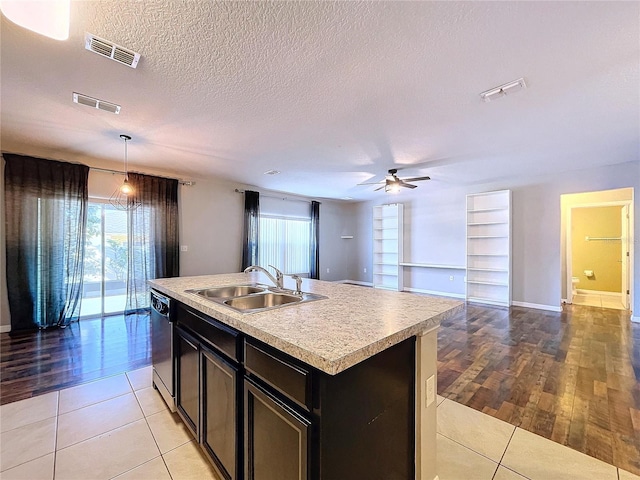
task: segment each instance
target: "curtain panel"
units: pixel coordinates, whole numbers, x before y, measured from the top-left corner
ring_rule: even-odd
[[[158,278],[178,277],[179,270],[178,205],[178,180],[134,173],[129,173],[129,182],[135,190],[136,201],[141,203],[136,209],[128,211],[128,272],[127,276],[126,313],[133,313],[137,311],[148,309],[150,305],[148,280]]]
[[[5,172],[6,262],[8,294],[12,332],[67,325],[79,316],[83,277],[84,242],[87,216],[89,166],[4,153]]]
[[[319,264],[319,232],[320,210],[320,202],[312,201],[311,204],[311,210],[310,255],[310,278],[315,279],[319,279],[319,273],[320,269]]]
[[[242,258],[242,264],[241,269],[243,270],[252,265],[258,265],[258,259],[259,220],[259,192],[246,190],[244,193],[245,200],[244,215],[243,249]]]

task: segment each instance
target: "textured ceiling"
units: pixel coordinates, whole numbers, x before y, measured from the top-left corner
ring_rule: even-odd
[[[408,176],[429,175],[434,179],[417,190],[555,172],[639,160],[640,144],[640,2],[336,2],[90,1],[72,1],[70,40],[61,43],[29,32],[1,18],[1,150],[119,168],[124,153],[119,133],[132,135],[128,157],[132,170],[168,172],[182,178],[221,177],[256,186],[317,197],[367,199],[382,193],[356,183],[381,179],[388,168],[399,167]],[[128,68],[83,49],[86,31],[142,54],[137,70]],[[523,76],[530,88],[490,103],[481,102],[479,92]],[[71,103],[74,91],[123,105],[120,116]],[[275,177],[262,174],[271,168],[283,172]]]

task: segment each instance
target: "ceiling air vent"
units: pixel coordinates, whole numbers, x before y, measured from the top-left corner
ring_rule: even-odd
[[[85,48],[90,51],[109,58],[113,60],[133,68],[136,68],[140,58],[140,54],[139,54],[87,32],[85,35]]]
[[[74,103],[76,103],[98,109],[112,113],[116,114],[120,113],[121,106],[113,103],[94,98],[89,96],[74,92],[73,95],[73,99]]]

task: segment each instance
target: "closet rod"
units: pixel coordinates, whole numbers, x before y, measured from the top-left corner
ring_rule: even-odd
[[[264,194],[260,193],[260,196],[271,198],[279,199],[287,201],[294,201],[306,203],[312,203],[309,200],[295,199],[273,195]],[[245,192],[244,190],[240,190],[236,188],[235,191],[236,193],[240,193],[244,194]]]
[[[587,241],[613,241],[622,240],[622,238],[620,237],[592,237],[586,236],[585,239]]]
[[[116,170],[97,167],[89,167],[91,171],[92,170],[108,173],[124,175],[125,172],[123,171]],[[190,181],[182,180],[178,179],[179,184],[182,185],[187,186],[191,186],[195,185],[195,181]],[[155,175],[155,176],[163,178],[173,179],[172,177],[168,177],[159,175]]]

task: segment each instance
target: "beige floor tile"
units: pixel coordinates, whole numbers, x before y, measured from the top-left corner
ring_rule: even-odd
[[[54,417],[13,429],[0,434],[0,471],[6,470],[43,456],[50,453],[54,452],[56,435],[56,418]]]
[[[439,480],[491,480],[498,465],[498,464],[439,434],[437,436],[437,472]]]
[[[507,423],[463,405],[447,399],[440,404],[437,409],[437,432],[489,458],[495,462],[499,462],[508,444],[515,427]]]
[[[167,409],[146,418],[155,440],[162,454],[163,454],[193,440],[193,438],[191,434],[180,418],[177,413],[171,413]]]
[[[143,414],[134,394],[130,393],[81,408],[59,416],[58,421],[58,431],[57,448],[61,449],[115,429],[143,418]]]
[[[53,392],[42,395],[7,404],[0,406],[0,431],[3,432],[32,423],[56,416],[58,407],[58,400],[59,396],[58,392]]]
[[[145,420],[139,420],[125,426],[58,451],[56,456],[55,473],[56,480],[75,479],[81,480],[94,479],[108,479],[126,472],[159,456],[160,454]]]
[[[164,460],[167,466],[171,476],[175,480],[219,480],[208,460],[207,460],[199,447],[192,441],[173,450],[163,455]]]
[[[3,472],[0,476],[3,480],[52,480],[54,472],[54,453],[50,453],[42,457],[35,459]]]
[[[121,374],[93,382],[66,389],[60,391],[59,414],[63,414],[89,405],[132,392],[132,390],[125,374]]]
[[[140,480],[144,479],[155,480],[171,480],[171,477],[161,456],[156,458],[125,473],[114,478],[114,480]]]
[[[527,480],[527,478],[509,469],[502,466],[499,466],[493,479],[494,480]]]
[[[640,476],[638,476],[634,474],[624,470],[618,468],[619,480],[640,480]]]
[[[160,393],[152,387],[148,387],[135,392],[136,396],[145,416],[149,416],[168,409],[168,408]]]
[[[521,474],[534,480],[547,480],[552,478],[573,479],[585,480],[589,479],[600,480],[617,480],[617,469],[612,466],[594,458],[517,427],[501,463],[505,466]]]
[[[144,389],[152,386],[152,366],[148,366],[141,369],[135,370],[130,372],[126,372],[129,381],[134,391]]]

